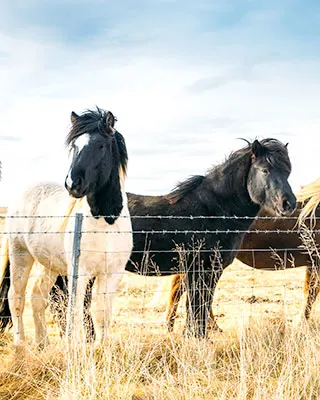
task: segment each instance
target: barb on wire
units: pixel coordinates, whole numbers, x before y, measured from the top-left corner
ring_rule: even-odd
[[[301,234],[301,228],[297,229],[283,229],[261,230],[260,229],[234,230],[230,229],[224,230],[217,229],[213,230],[171,230],[143,230],[121,231],[116,230],[112,231],[105,231],[85,230],[81,232],[84,234],[101,234],[105,235],[112,234],[126,234],[130,233],[135,234],[163,234],[161,235],[170,234],[251,234],[267,234],[271,233],[282,234]],[[4,231],[0,234],[8,234],[23,235],[27,234],[32,235],[39,234],[37,235],[68,234],[73,234],[74,231],[13,231],[6,232]],[[320,229],[313,229],[313,233],[316,234],[320,233]]]
[[[84,215],[84,218],[90,219],[97,218],[117,218],[144,219],[174,219],[195,220],[199,219],[230,220],[228,219],[237,220],[278,220],[296,220],[299,218],[296,216],[252,216],[219,215],[201,215],[197,216],[189,215],[178,215],[180,216],[174,215],[122,215],[118,216],[112,215],[102,215],[93,217],[92,215]],[[75,215],[17,215],[19,216],[11,215],[0,215],[0,219],[50,219],[75,218]],[[308,217],[304,220],[319,220],[320,217]]]

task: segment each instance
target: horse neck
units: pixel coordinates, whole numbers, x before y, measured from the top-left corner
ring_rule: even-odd
[[[129,216],[128,203],[127,194],[125,190],[125,183],[126,175],[122,167],[120,165],[119,169],[118,174],[119,172],[120,189],[122,197],[122,209],[120,215],[121,216]],[[81,212],[83,212],[83,215],[92,216],[91,211],[91,209],[86,196],[82,199],[81,208]],[[93,222],[98,220],[94,218],[90,218]]]
[[[224,164],[213,169],[205,178],[203,184],[209,195],[207,196],[208,208],[211,208],[213,213],[220,215],[233,216],[247,216],[252,217],[257,215],[260,210],[260,206],[252,202],[247,187],[247,181],[251,163],[250,155],[243,155],[234,160],[229,160]]]

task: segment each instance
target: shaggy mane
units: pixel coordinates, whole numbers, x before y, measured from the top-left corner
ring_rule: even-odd
[[[286,171],[289,173],[291,172],[291,163],[288,154],[287,147],[277,139],[270,138],[259,141],[265,150],[263,156],[272,167]],[[167,196],[170,202],[174,203],[182,199],[188,194],[198,188],[206,176],[200,175],[195,175],[182,182],[179,182],[177,185]],[[247,163],[252,154],[252,143],[248,142],[248,145],[236,151],[232,152],[225,162],[214,167],[207,174],[211,174],[220,170],[224,169],[238,160],[240,165],[242,158],[243,163]]]
[[[113,132],[112,130],[113,126],[107,124],[107,117],[110,112],[97,107],[96,110],[88,110],[83,113],[77,118],[72,127],[66,138],[65,144],[68,146],[75,140],[79,137],[84,134],[92,135],[97,133],[105,136],[110,136],[111,139],[115,138],[118,147],[119,153],[119,159],[124,175],[126,175],[127,168],[128,156],[125,141],[122,135],[117,131]],[[115,117],[112,118],[116,121]]]
[[[195,190],[202,182],[204,178],[204,176],[200,175],[195,175],[182,182],[179,182],[176,186],[167,196],[170,202],[174,203],[182,199],[183,198],[189,193]]]
[[[300,191],[296,195],[298,201],[304,205],[299,215],[298,221],[300,225],[304,222],[307,217],[310,216],[312,220],[312,225],[315,226],[316,219],[316,210],[320,202],[320,178],[307,185],[301,187]]]

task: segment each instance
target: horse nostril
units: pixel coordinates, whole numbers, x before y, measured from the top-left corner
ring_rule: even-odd
[[[293,208],[291,204],[288,199],[284,199],[282,203],[282,207],[284,211],[289,211]]]
[[[68,191],[72,192],[75,194],[81,192],[83,180],[80,176],[76,177],[73,181],[68,175],[68,177],[65,182],[65,187],[66,187]]]
[[[75,197],[79,198],[84,196],[86,191],[85,184],[85,178],[84,174],[78,171],[77,170],[76,175],[73,170],[72,177],[71,176],[71,171],[68,175],[65,182],[65,186],[69,193],[70,194]]]
[[[82,180],[80,176],[79,176],[73,181],[72,185],[72,189],[78,189],[81,185]]]

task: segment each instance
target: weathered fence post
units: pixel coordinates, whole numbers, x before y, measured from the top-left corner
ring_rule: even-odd
[[[69,295],[66,332],[67,336],[67,341],[70,337],[71,333],[73,329],[74,321],[74,306],[77,293],[77,285],[78,277],[79,261],[81,241],[82,229],[83,213],[76,213],[75,217],[74,238],[73,242],[72,263],[72,273],[69,277],[68,283]]]

